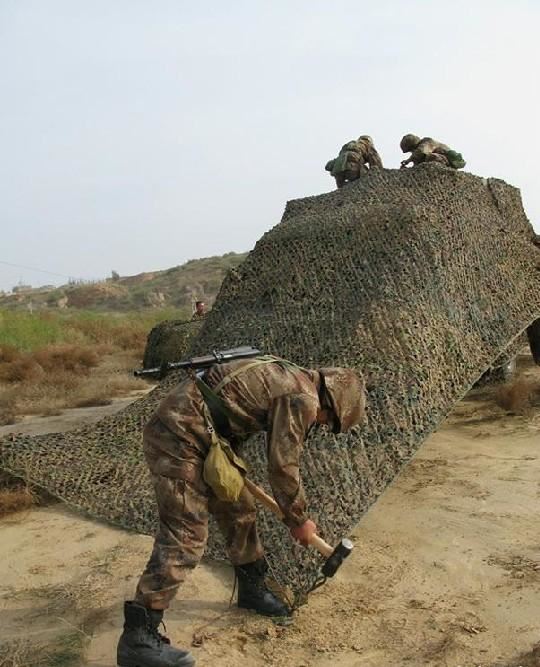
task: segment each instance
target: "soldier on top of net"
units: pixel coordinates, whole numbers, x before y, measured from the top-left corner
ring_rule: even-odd
[[[342,146],[338,156],[334,159],[327,162],[325,168],[335,179],[337,187],[340,188],[347,182],[353,181],[368,173],[368,168],[379,167],[383,167],[382,161],[380,156],[374,145],[372,138],[367,135],[362,135],[356,140],[351,141]]]
[[[446,145],[428,137],[421,138],[413,134],[405,134],[401,140],[400,146],[403,153],[411,152],[411,156],[401,162],[401,168],[406,168],[408,164],[413,163],[413,167],[424,162],[437,162],[449,167],[456,169],[460,169],[464,167],[466,163],[461,154],[451,149]]]
[[[208,531],[208,515],[212,512],[224,537],[226,550],[238,576],[238,606],[269,616],[288,616],[289,610],[266,586],[264,548],[257,534],[255,501],[240,478],[232,490],[229,468],[226,488],[220,485],[218,472],[231,465],[246,469],[238,454],[241,445],[252,433],[265,432],[270,486],[284,516],[284,522],[295,539],[306,547],[316,530],[316,524],[309,519],[300,474],[300,460],[303,443],[309,430],[317,424],[326,424],[334,433],[345,432],[363,421],[365,412],[365,390],[362,378],[349,368],[306,369],[280,358],[264,356],[212,365],[201,375],[185,379],[164,398],[143,431],[143,448],[155,490],[159,523],[152,554],[138,584],[134,601],[126,602],[124,631],[118,643],[118,667],[189,667],[196,661],[189,652],[175,648],[157,631],[164,613],[186,576],[198,563],[204,552]],[[231,459],[219,460],[217,446],[229,448]]]

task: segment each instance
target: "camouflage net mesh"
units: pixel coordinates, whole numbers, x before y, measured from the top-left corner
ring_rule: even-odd
[[[540,249],[532,244],[534,233],[524,213],[518,190],[498,180],[488,180],[428,163],[411,170],[377,170],[338,191],[289,202],[280,224],[264,235],[242,265],[228,274],[213,310],[206,319],[191,351],[196,354],[247,343],[307,366],[340,365],[358,367],[368,378],[368,424],[360,430],[338,438],[320,431],[307,441],[302,463],[302,473],[312,514],[324,538],[332,543],[345,536],[443,418],[497,357],[540,316]],[[120,413],[73,432],[32,437],[18,436],[0,441],[0,463],[6,470],[27,477],[85,513],[146,534],[154,532],[156,508],[140,448],[140,430],[160,399],[179,378],[171,374],[158,388]],[[263,509],[259,513],[260,528],[274,572],[297,593],[314,582],[321,559],[316,552],[293,546],[285,528]],[[246,458],[252,467],[251,478],[265,486],[265,447],[257,437],[247,444]],[[221,557],[223,548],[216,530],[210,531],[209,554]]]
[[[178,361],[186,356],[193,341],[202,326],[203,318],[199,319],[186,321],[180,320],[170,320],[161,322],[152,328],[148,337],[143,360],[143,366],[145,369],[159,367],[163,361]]]

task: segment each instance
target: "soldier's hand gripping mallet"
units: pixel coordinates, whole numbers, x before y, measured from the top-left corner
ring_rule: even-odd
[[[343,562],[350,554],[354,546],[350,539],[344,538],[340,542],[335,548],[330,545],[319,536],[314,534],[310,540],[309,544],[317,549],[327,559],[321,569],[322,574],[324,578],[333,577]],[[244,483],[250,493],[282,520],[284,515],[275,500],[269,496],[266,492],[244,476]]]

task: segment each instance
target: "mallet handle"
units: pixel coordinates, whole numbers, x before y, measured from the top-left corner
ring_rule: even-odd
[[[284,516],[279,506],[273,498],[269,496],[266,492],[247,478],[244,476],[244,482],[246,487],[252,495],[256,498],[279,518],[283,519]],[[314,534],[309,543],[314,547],[324,556],[328,558],[333,554],[334,548],[327,543],[319,536]]]

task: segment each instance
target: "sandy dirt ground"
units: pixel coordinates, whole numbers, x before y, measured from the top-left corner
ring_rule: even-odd
[[[510,415],[495,406],[483,391],[474,392],[463,400],[354,530],[355,551],[335,578],[313,595],[287,628],[229,606],[233,580],[230,567],[220,563],[205,563],[194,572],[166,617],[167,631],[174,643],[192,647],[199,667],[273,666],[278,667],[429,667],[540,667],[540,585],[540,407],[523,416]],[[0,521],[0,642],[66,642],[66,637],[80,637],[81,659],[43,664],[109,667],[115,665],[115,648],[121,625],[123,599],[132,597],[135,581],[148,556],[152,540],[80,517],[57,504],[15,515]],[[67,411],[65,427],[73,427],[91,413]],[[524,361],[526,374],[540,378],[540,371]],[[32,431],[31,420],[10,429]],[[94,419],[115,406],[91,410]],[[35,429],[46,428],[38,419]]]

